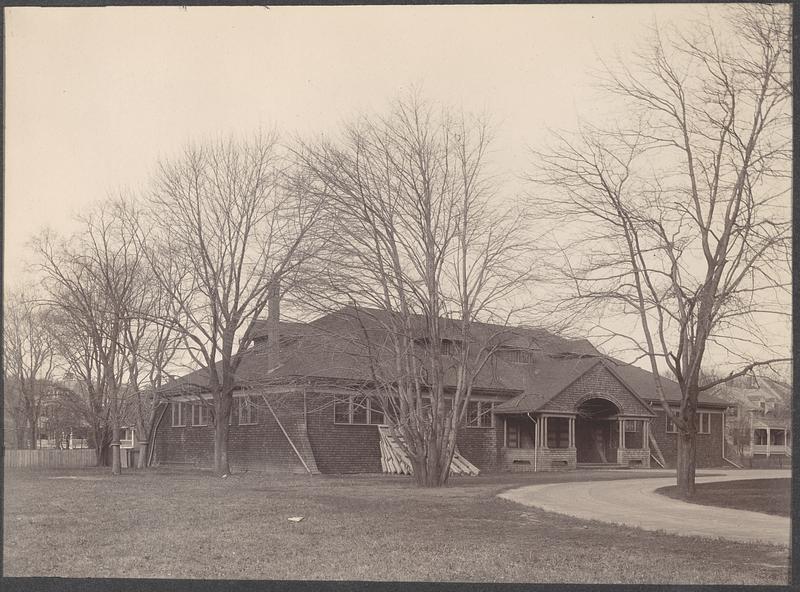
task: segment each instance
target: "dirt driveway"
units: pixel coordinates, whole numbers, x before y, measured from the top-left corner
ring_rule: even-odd
[[[556,483],[527,486],[503,492],[500,497],[522,504],[569,516],[637,527],[646,530],[749,542],[759,542],[789,547],[790,520],[786,517],[768,515],[763,513],[693,504],[672,499],[654,492],[659,488],[675,484],[675,476],[666,478],[630,479],[615,481],[603,481]],[[790,470],[737,470],[733,471],[715,471],[713,476],[698,475],[696,483],[751,479],[790,478]]]

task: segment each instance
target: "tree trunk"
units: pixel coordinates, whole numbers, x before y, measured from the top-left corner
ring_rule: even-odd
[[[678,436],[677,461],[677,482],[678,492],[681,498],[688,499],[694,496],[695,492],[696,450],[696,435],[692,432],[685,432],[681,431]]]
[[[147,467],[147,457],[148,445],[146,441],[144,441],[139,443],[139,452],[137,464],[137,469],[143,469]]]
[[[112,431],[112,440],[111,444],[112,454],[112,475],[117,475],[121,474],[120,442],[119,437],[119,428],[115,426]]]
[[[39,435],[37,423],[32,413],[29,419],[30,424],[31,442],[30,448],[34,450],[40,447],[37,445],[39,444],[38,439]]]
[[[228,458],[228,439],[229,427],[227,419],[221,418],[217,421],[215,432],[214,453],[214,469],[216,474],[221,477],[229,474],[230,470]]]
[[[444,465],[449,457],[448,449],[441,449],[437,446],[431,444],[422,462],[416,462],[412,460],[413,474],[416,484],[420,487],[441,487],[446,485],[449,474],[449,470],[444,470]]]
[[[17,425],[15,428],[16,433],[16,437],[17,449],[22,449],[26,448],[26,430],[24,425]]]

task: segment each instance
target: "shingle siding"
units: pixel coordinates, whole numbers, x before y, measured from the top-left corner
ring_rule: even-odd
[[[481,470],[493,470],[499,468],[501,463],[500,452],[503,444],[502,419],[496,418],[496,427],[478,428],[460,428],[456,440],[458,449],[461,455]]]
[[[351,425],[334,423],[333,395],[311,395],[308,399],[308,407],[310,411],[307,417],[308,435],[319,470],[324,473],[375,473],[381,471],[378,429],[376,425]]]
[[[724,466],[722,446],[723,446],[723,413],[711,411],[711,434],[697,434],[697,468],[703,468]],[[676,466],[678,434],[666,433],[666,414],[660,406],[656,405],[652,410],[657,414],[651,423],[651,432],[656,440],[666,461],[668,467],[672,468]]]
[[[621,408],[624,414],[637,415],[647,414],[648,410],[610,371],[601,364],[597,364],[571,384],[541,408],[541,412],[553,412],[574,413],[579,403],[584,399],[594,395],[611,397]]]
[[[264,405],[259,405],[257,412],[257,424],[239,426],[236,419],[237,415],[234,407],[234,423],[229,428],[228,452],[231,471],[244,470],[306,472],[305,468],[282,431],[271,412]],[[156,440],[155,461],[163,463],[188,463],[203,468],[213,468],[214,434],[214,425],[194,426],[172,427],[170,410],[168,408],[158,428]],[[298,402],[289,397],[283,396],[276,413],[289,433],[293,427],[292,422],[303,416],[302,400]],[[238,399],[234,398],[234,405],[238,405]]]

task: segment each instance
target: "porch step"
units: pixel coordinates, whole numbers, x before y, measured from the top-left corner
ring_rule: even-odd
[[[577,469],[614,469],[627,468],[626,466],[621,464],[615,463],[577,463],[576,466]]]

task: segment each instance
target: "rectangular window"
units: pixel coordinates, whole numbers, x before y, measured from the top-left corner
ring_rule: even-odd
[[[460,355],[462,349],[462,345],[461,341],[445,339],[446,340],[442,340],[442,354],[449,356],[456,356]]]
[[[511,422],[506,419],[506,448],[520,448],[519,425],[515,422]]]
[[[492,411],[495,403],[486,401],[470,401],[467,406],[467,412],[466,417],[467,423],[467,427],[484,427],[482,428],[494,427],[494,417]]]
[[[253,425],[258,423],[258,416],[257,409],[254,398],[249,396],[239,398],[238,414],[239,412],[239,425]]]
[[[546,423],[547,447],[553,449],[564,448],[568,448],[569,442],[569,419],[558,417],[547,417],[545,419]]]
[[[501,348],[496,353],[497,357],[508,363],[519,364],[534,364],[534,353],[532,350],[511,348]]]
[[[698,432],[701,434],[711,434],[711,413],[698,413]]]
[[[183,404],[179,402],[171,402],[171,409],[172,427],[182,427],[185,425],[183,420],[182,413],[183,409],[182,408]]]
[[[352,418],[350,423],[357,424],[368,424],[368,399],[364,396],[360,396],[356,397],[350,397]]]
[[[666,416],[666,432],[669,433],[678,433],[678,431],[677,427],[671,420],[669,416]]]
[[[347,424],[351,423],[350,418],[350,397],[339,398],[337,397],[334,403],[334,423],[341,424]]]
[[[379,402],[365,395],[358,396],[337,397],[334,402],[334,424],[373,425],[382,424],[386,421]]]
[[[196,403],[191,405],[191,418],[192,426],[204,426],[208,424],[208,409],[204,404],[200,403]]]
[[[642,420],[624,420],[625,430],[626,433],[637,433],[642,431]]]
[[[381,409],[380,403],[373,399],[369,399],[369,424],[384,424],[384,414]]]

